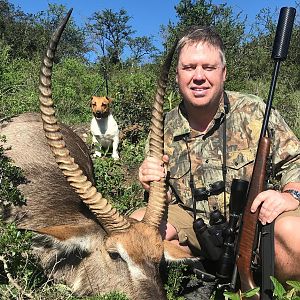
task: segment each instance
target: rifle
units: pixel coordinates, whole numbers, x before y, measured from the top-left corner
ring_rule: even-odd
[[[242,218],[239,235],[238,254],[236,260],[236,264],[239,275],[241,287],[241,291],[243,292],[256,287],[253,277],[252,263],[253,259],[253,246],[255,245],[259,211],[259,208],[255,213],[251,213],[250,209],[253,202],[257,195],[265,189],[266,167],[270,149],[270,139],[266,136],[269,118],[278,74],[281,61],[286,59],[292,31],[293,24],[296,11],[295,8],[288,7],[281,8],[274,41],[272,54],[272,58],[275,62],[272,78],[261,131],[251,179],[247,195],[247,201]],[[267,235],[270,243],[273,243],[274,238],[272,235],[272,230],[267,230]],[[260,299],[259,292],[251,299]],[[271,259],[274,264],[274,254]],[[266,274],[262,275],[265,279]]]

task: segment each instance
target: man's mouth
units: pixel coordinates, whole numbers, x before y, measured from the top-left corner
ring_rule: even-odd
[[[197,96],[203,96],[207,94],[208,88],[204,87],[191,87],[191,91],[192,90],[194,95]]]

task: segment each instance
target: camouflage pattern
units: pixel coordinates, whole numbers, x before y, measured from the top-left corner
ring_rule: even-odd
[[[233,177],[250,181],[265,109],[265,103],[257,96],[232,92],[226,92],[229,99],[229,112],[225,114],[224,106],[222,102],[213,121],[204,135],[190,129],[189,124],[185,116],[183,104],[167,113],[165,119],[165,153],[170,157],[168,168],[170,175],[170,184],[175,195],[174,202],[183,204],[184,208],[192,208],[192,198],[190,186],[190,177],[193,173],[195,189],[203,188],[210,189],[211,185],[219,181],[223,181],[222,166],[224,116],[226,115],[226,158],[227,171],[225,188],[227,205],[226,210],[228,215],[229,194]],[[271,146],[272,158],[277,178],[282,186],[291,181],[300,182],[300,142],[287,125],[276,110],[272,109],[269,121],[269,130],[274,133],[271,140]],[[209,212],[216,208],[224,212],[224,195],[222,191],[219,195],[211,196],[204,200],[196,202],[197,206],[198,216],[208,220]]]

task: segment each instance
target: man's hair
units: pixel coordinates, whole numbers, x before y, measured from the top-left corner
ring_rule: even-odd
[[[179,41],[177,45],[177,50],[178,56],[179,56],[182,49],[185,45],[191,45],[201,43],[205,43],[210,45],[214,47],[220,51],[221,60],[224,65],[226,65],[226,61],[224,51],[224,47],[223,42],[220,36],[214,29],[210,27],[206,27],[192,26],[186,31],[184,33]]]

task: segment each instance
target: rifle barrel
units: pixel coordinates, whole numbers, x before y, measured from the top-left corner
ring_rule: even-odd
[[[290,42],[291,38],[293,25],[296,12],[296,9],[292,7],[281,7],[280,13],[276,30],[275,39],[274,38],[273,48],[271,57],[275,60],[275,63],[267,102],[266,106],[265,115],[260,136],[261,137],[265,136],[266,134],[271,108],[275,90],[277,78],[279,72],[280,62],[285,60],[287,57]]]
[[[243,292],[256,287],[253,277],[253,273],[251,268],[256,231],[259,212],[260,208],[254,213],[251,213],[250,209],[254,200],[259,193],[265,190],[265,183],[267,159],[270,151],[270,139],[266,137],[266,133],[275,89],[280,66],[280,62],[286,59],[290,42],[294,20],[296,12],[295,8],[291,7],[281,7],[280,14],[273,46],[272,57],[275,61],[275,63],[264,117],[261,132],[250,185],[247,196],[247,203],[244,212],[241,225],[239,237],[239,247],[236,262],[241,284],[241,289]],[[251,299],[259,299],[259,295],[257,294]]]

